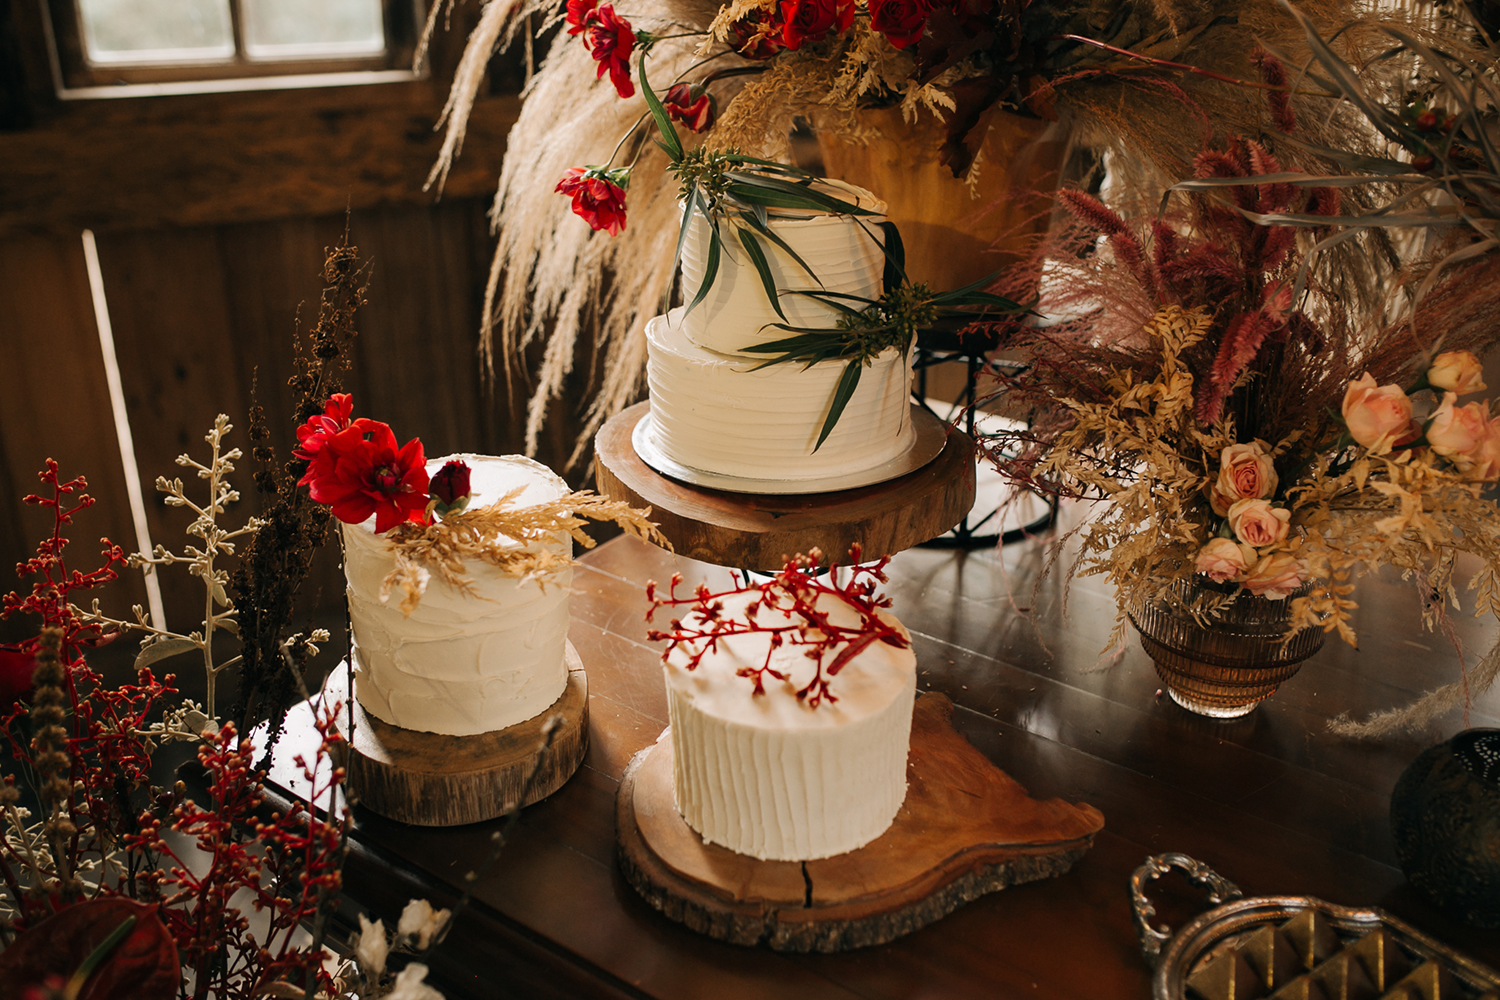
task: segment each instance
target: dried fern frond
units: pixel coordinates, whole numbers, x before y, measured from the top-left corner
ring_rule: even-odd
[[[384,602],[398,587],[404,594],[400,607],[407,616],[417,607],[433,575],[459,592],[472,596],[475,590],[466,565],[471,560],[481,561],[522,582],[535,580],[544,587],[548,577],[572,565],[571,555],[548,547],[564,534],[588,549],[596,543],[582,530],[588,521],[612,521],[629,534],[671,549],[650,518],[651,508],[640,510],[589,491],[572,492],[556,499],[523,507],[510,506],[525,489],[518,486],[490,505],[449,515],[429,526],[406,521],[386,534],[394,549],[395,567],[382,582],[380,597]]]

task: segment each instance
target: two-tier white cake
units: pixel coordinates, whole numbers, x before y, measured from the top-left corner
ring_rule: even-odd
[[[395,566],[391,543],[373,532],[373,518],[360,525],[343,525],[346,547],[346,576],[355,647],[355,694],[362,707],[373,716],[407,730],[462,736],[497,731],[539,715],[556,701],[566,686],[565,646],[569,623],[568,596],[572,573],[570,567],[543,580],[521,581],[478,559],[465,565],[473,590],[466,594],[433,576],[413,613],[404,616],[398,597],[380,601],[382,583]],[[555,499],[569,492],[566,483],[547,467],[521,456],[496,457],[464,454],[428,461],[430,474],[455,457],[471,467],[472,510],[493,503],[518,486],[525,490],[513,503],[522,506]],[[562,534],[544,543],[561,554],[570,553],[571,539]],[[495,544],[521,544],[503,539]]]

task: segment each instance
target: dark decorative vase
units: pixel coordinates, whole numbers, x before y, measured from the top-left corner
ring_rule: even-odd
[[[1399,862],[1408,879],[1447,912],[1481,928],[1500,928],[1500,729],[1470,729],[1421,754],[1402,774],[1392,795],[1390,818]]]
[[[1218,588],[1195,577],[1177,582],[1169,595],[1127,607],[1128,616],[1139,632],[1142,646],[1151,658],[1173,701],[1192,712],[1213,718],[1228,719],[1246,715],[1297,672],[1302,662],[1322,648],[1325,633],[1319,628],[1306,628],[1287,639],[1292,597],[1276,601],[1242,592],[1210,621],[1199,621],[1186,609],[1207,590]]]

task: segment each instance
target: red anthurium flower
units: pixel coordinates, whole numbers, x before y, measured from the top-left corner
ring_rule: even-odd
[[[924,0],[869,0],[872,30],[883,33],[895,48],[906,48],[919,40],[923,33],[931,9]]]
[[[784,26],[774,12],[758,9],[748,14],[731,25],[734,49],[743,57],[756,60],[766,60],[784,50],[782,40]]]
[[[625,185],[629,177],[628,167],[609,170],[597,167],[583,168],[574,167],[569,169],[554,191],[572,197],[572,210],[596,230],[605,230],[613,237],[626,227]]]
[[[567,34],[576,36],[586,30],[587,24],[587,16],[597,7],[597,0],[567,0],[565,21],[569,26]]]
[[[615,13],[612,4],[604,4],[586,14],[583,38],[586,46],[599,65],[596,77],[602,77],[607,69],[620,98],[631,98],[636,90],[630,77],[629,60],[635,45],[636,37],[629,22]]]
[[[781,0],[780,9],[783,22],[783,42],[788,49],[797,50],[804,41],[818,41],[831,31],[844,32],[852,23],[855,11],[855,0]]]
[[[296,430],[298,447],[292,451],[294,456],[305,461],[312,462],[321,450],[326,438],[350,427],[353,407],[351,394],[333,394],[326,404],[324,413],[312,416]]]
[[[323,474],[312,477],[307,483],[312,500],[331,505],[334,516],[346,523],[358,524],[376,515],[376,533],[382,533],[406,520],[423,521],[428,500],[428,478],[422,444],[416,437],[400,448],[389,425],[360,417],[351,427],[328,438],[323,445],[331,460]]]
[[[682,82],[674,85],[668,90],[662,104],[670,117],[684,124],[695,133],[700,133],[712,126],[716,116],[716,108],[712,97],[699,85]]]

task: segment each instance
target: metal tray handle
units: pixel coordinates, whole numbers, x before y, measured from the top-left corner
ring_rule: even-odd
[[[1209,889],[1208,901],[1216,905],[1241,897],[1243,893],[1237,886],[1201,862],[1181,853],[1168,853],[1148,858],[1131,876],[1131,895],[1135,922],[1143,954],[1148,964],[1155,968],[1163,946],[1171,938],[1173,930],[1165,925],[1152,926],[1151,920],[1156,914],[1155,908],[1146,895],[1146,885],[1175,867],[1181,869],[1189,880]]]

